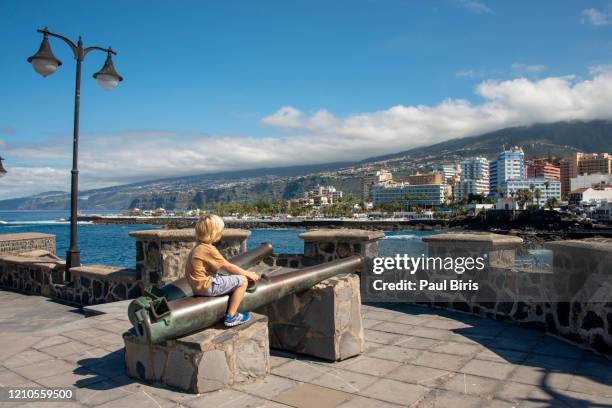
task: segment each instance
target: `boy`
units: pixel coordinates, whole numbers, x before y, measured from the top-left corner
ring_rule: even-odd
[[[210,214],[200,217],[195,228],[195,232],[197,243],[189,255],[186,267],[186,277],[195,295],[204,296],[221,296],[231,292],[227,310],[224,316],[224,323],[227,328],[245,323],[251,318],[249,313],[238,313],[237,310],[245,294],[249,279],[255,282],[259,279],[258,275],[250,271],[245,270],[227,261],[219,252],[213,244],[220,240],[224,229],[224,222],[219,216]],[[216,272],[221,268],[232,275],[220,275]]]

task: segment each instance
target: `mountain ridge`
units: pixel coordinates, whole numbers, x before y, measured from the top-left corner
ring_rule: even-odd
[[[80,192],[80,208],[86,210],[123,210],[134,207],[145,208],[165,207],[169,209],[180,208],[205,207],[216,201],[231,201],[252,202],[260,198],[275,199],[288,199],[297,197],[318,184],[331,184],[348,193],[358,194],[360,190],[360,180],[363,174],[378,168],[386,168],[400,174],[406,174],[416,171],[425,171],[436,164],[446,162],[457,162],[466,157],[476,155],[492,158],[501,151],[503,144],[507,147],[518,145],[523,147],[527,157],[542,156],[564,156],[574,151],[595,152],[612,152],[612,122],[605,120],[585,121],[559,122],[506,128],[478,135],[453,139],[427,146],[418,147],[400,152],[366,158],[360,161],[330,163],[272,168],[262,168],[173,177],[89,190]],[[69,193],[48,192],[33,196],[0,201],[0,210],[12,210],[69,209]]]

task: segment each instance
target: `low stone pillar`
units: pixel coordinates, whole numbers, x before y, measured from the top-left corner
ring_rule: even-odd
[[[142,281],[144,285],[162,285],[172,281],[184,275],[187,256],[195,244],[195,233],[193,229],[160,230],[133,231],[129,235],[136,239],[136,265],[137,279]],[[224,232],[221,240],[216,246],[226,258],[234,256],[246,251],[246,241],[251,233],[247,230],[227,228]]]
[[[43,250],[52,254],[56,254],[56,239],[55,235],[41,233],[31,232],[29,233],[0,234],[0,255],[13,255],[38,250]]]
[[[270,341],[271,347],[333,361],[339,361],[361,354],[364,350],[364,336],[361,312],[360,278],[355,274],[347,274],[327,279],[305,292],[290,295],[259,310],[269,317]],[[384,236],[383,232],[349,229],[323,229],[303,233],[299,235],[304,241],[304,256],[297,258],[284,257],[283,263],[292,268],[306,267],[357,254],[362,255],[368,265],[370,260],[378,254],[378,240]]]
[[[428,236],[423,238],[423,241],[427,243],[428,257],[451,257],[455,258],[460,257],[485,257],[487,260],[487,266],[493,268],[514,268],[517,248],[524,242],[521,237],[489,233],[446,233]]]
[[[322,229],[305,232],[298,236],[304,240],[304,257],[302,261],[303,266],[309,266],[357,254],[361,255],[367,260],[378,255],[378,241],[384,237],[384,233],[380,231],[372,231],[353,229]]]
[[[73,283],[74,301],[83,305],[90,305],[132,299],[142,295],[142,283],[136,279],[136,271],[132,269],[119,268],[103,265],[89,265],[71,268],[71,279]]]
[[[126,371],[128,376],[150,383],[160,384],[195,393],[203,393],[217,390],[242,383],[250,382],[267,375],[270,370],[267,317],[253,313],[251,322],[231,328],[213,327],[191,335],[157,345],[139,344],[137,336],[128,331],[124,334]]]

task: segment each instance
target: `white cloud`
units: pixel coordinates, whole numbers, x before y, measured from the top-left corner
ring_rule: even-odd
[[[263,125],[281,130],[280,136],[262,137],[211,135],[204,133],[190,133],[141,131],[101,135],[84,134],[81,140],[80,181],[82,189],[174,176],[262,167],[275,167],[360,159],[431,144],[454,138],[475,135],[505,127],[566,120],[612,119],[612,71],[603,67],[592,69],[590,78],[582,79],[571,76],[538,79],[520,78],[500,81],[490,80],[479,83],[474,90],[483,102],[473,104],[466,100],[449,98],[436,105],[398,105],[378,111],[358,113],[344,117],[336,116],[324,109],[311,113],[302,112],[295,107],[285,106],[260,121]],[[9,174],[0,180],[0,198],[16,197],[44,191],[69,188],[70,144],[51,142],[47,144],[3,144],[2,151]],[[32,166],[13,167],[11,163],[18,161]],[[42,163],[54,163],[50,168]]]
[[[482,2],[477,0],[457,0],[458,4],[462,7],[472,12],[479,14],[492,14],[494,11]]]
[[[605,9],[600,11],[594,8],[586,9],[582,11],[583,22],[591,24],[594,26],[606,26],[612,24],[612,4]]]

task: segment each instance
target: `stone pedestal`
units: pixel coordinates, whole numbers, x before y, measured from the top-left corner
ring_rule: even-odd
[[[423,241],[427,243],[428,257],[451,257],[455,258],[460,257],[485,257],[487,267],[496,268],[514,268],[514,264],[516,255],[516,250],[523,242],[522,238],[513,236],[488,233],[446,233],[424,237]]]
[[[185,272],[185,263],[189,253],[195,244],[195,229],[178,229],[176,230],[156,230],[136,231],[129,233],[136,241],[136,265],[137,279],[142,281],[145,286],[150,285],[161,286],[183,276]],[[246,251],[246,241],[251,233],[247,230],[227,228],[224,232],[221,240],[216,246],[223,255],[227,258],[237,255]]]
[[[160,384],[195,393],[203,393],[221,389],[240,383],[250,382],[267,375],[270,371],[268,329],[268,320],[264,315],[252,314],[251,322],[232,328],[224,328],[221,324],[192,335],[158,345],[139,344],[137,336],[128,332],[124,336],[126,351],[125,355],[127,375],[147,382]]]
[[[321,282],[308,291],[287,296],[257,311],[269,317],[270,347],[308,355],[332,361],[338,361],[361,354],[364,350],[364,336],[361,313],[361,301],[358,275],[348,274],[334,277]]]

